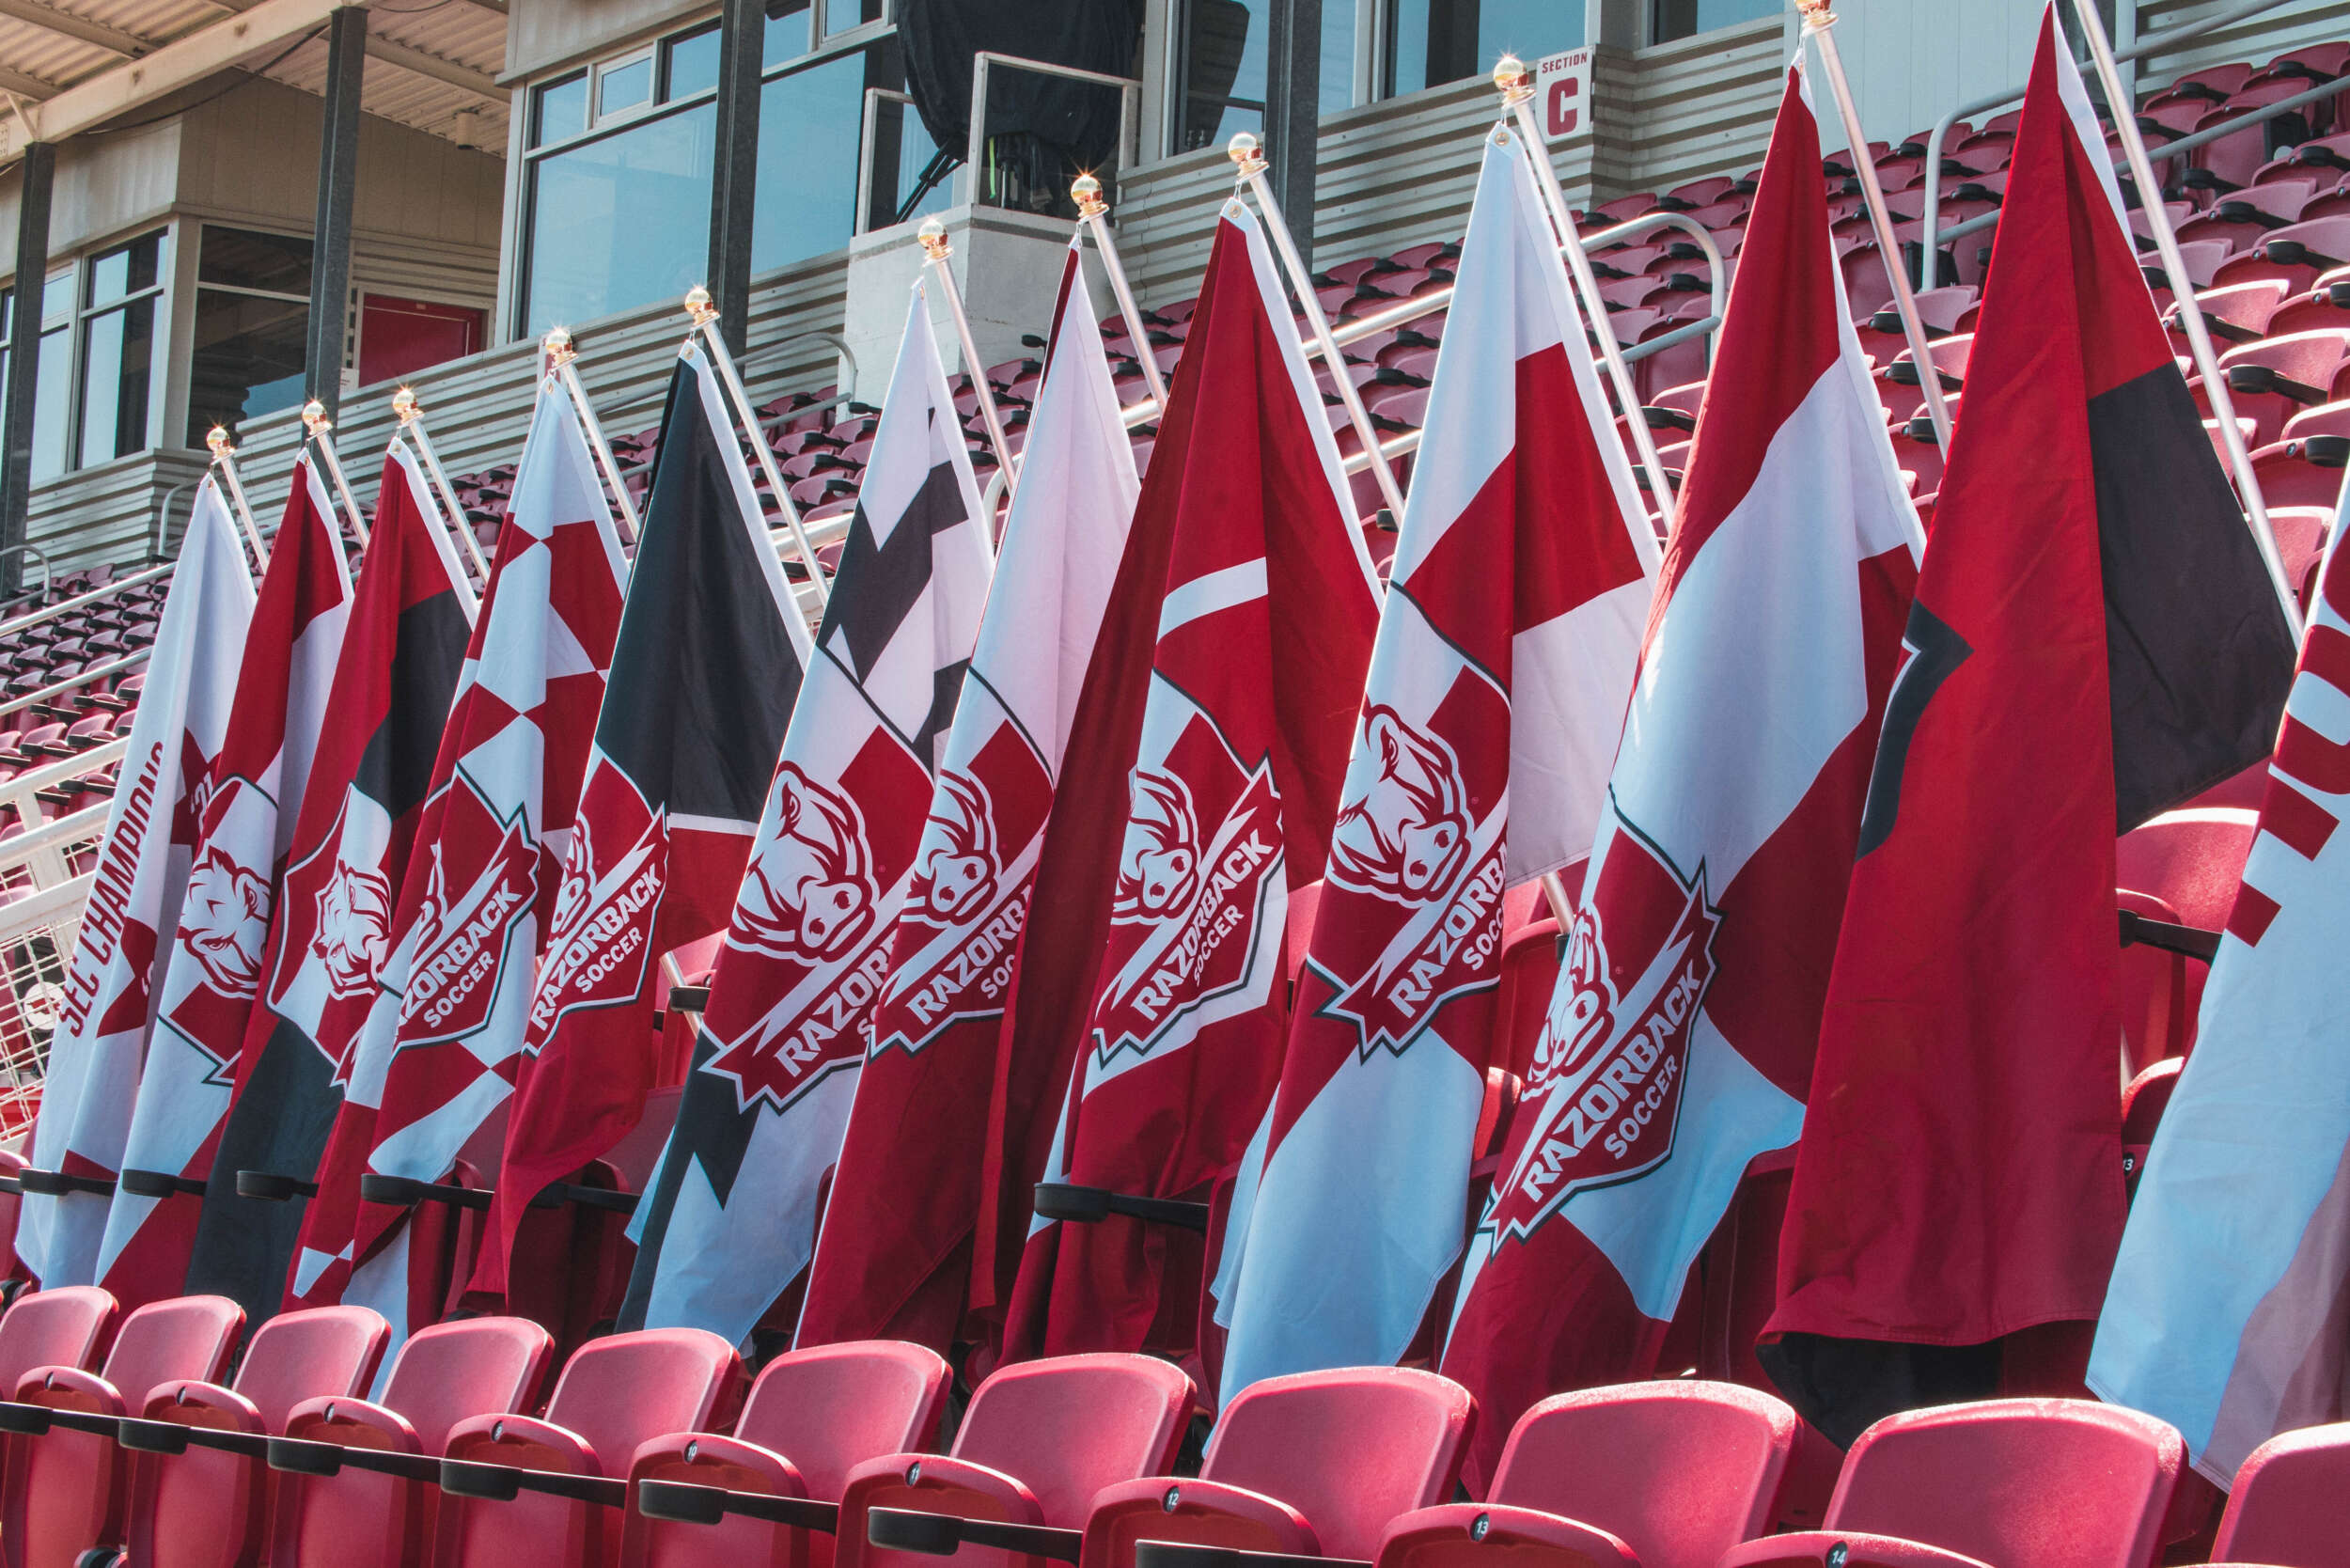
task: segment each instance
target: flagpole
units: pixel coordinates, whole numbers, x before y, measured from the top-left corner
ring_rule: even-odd
[[[1940,447],[1947,453],[1951,436],[1951,422],[1904,259],[1899,248],[1878,175],[1868,154],[1868,143],[1832,32],[1837,18],[1826,0],[1795,0],[1803,17],[1803,33],[1814,40],[1838,107],[1879,253],[1893,291],[1893,302],[1919,372],[1924,405]],[[1928,233],[1921,241],[1931,250],[1935,238]],[[1928,171],[1929,181],[1939,181],[1939,171]]]
[[[1356,387],[1348,374],[1342,354],[1265,175],[1266,166],[1257,137],[1246,132],[1235,134],[1228,145],[1228,152],[1237,170],[1237,184],[1254,194],[1263,225],[1285,268],[1364,452],[1371,455],[1369,465],[1386,504],[1399,521],[1404,513],[1404,499]]]
[[[369,533],[329,436],[334,427],[321,401],[313,400],[304,405],[302,416],[306,433],[314,443],[346,515],[347,521],[364,551],[369,541]]]
[[[2212,341],[2134,114],[2134,98],[2122,83],[2114,56],[2094,5],[2076,0],[2076,12],[2091,52],[2143,212],[2155,243],[2214,416],[2257,544],[2295,640],[2304,629],[2297,599],[2285,575],[2267,510]]]
[[[687,292],[683,306],[734,407],[763,477],[767,480],[822,605],[829,604],[829,587],[796,508],[792,503],[728,348],[716,326],[719,316],[707,288],[697,285]]]
[[[214,425],[207,434],[207,445],[212,453],[213,464],[219,469],[234,512],[257,562],[257,576],[266,572],[268,553],[250,509],[235,466],[235,450],[224,427]]]
[[[1561,251],[1622,409],[1637,456],[1658,510],[1669,519],[1674,509],[1674,494],[1642,411],[1642,405],[1578,230],[1533,113],[1533,73],[1517,56],[1506,54],[1494,69],[1493,79],[1502,97],[1505,112],[1515,125],[1524,153],[1533,166],[1538,186],[1556,228]]]
[[[445,527],[461,540],[468,557],[487,587],[491,567],[442,467],[425,427],[419,404],[412,389],[402,385],[395,394],[391,404],[400,430],[411,437],[446,511]]]
[[[1088,173],[1073,182],[1070,193],[1080,212],[1082,226],[1091,237],[1125,323],[1128,336],[1152,400],[1163,412],[1167,400],[1167,388],[1148,344],[1146,328],[1108,227],[1106,201],[1103,200],[1101,180]]]
[[[541,341],[548,368],[556,374],[585,431],[592,453],[626,523],[629,531],[625,542],[634,544],[641,536],[641,523],[628,489],[622,480],[602,425],[575,372],[576,351],[568,331],[559,327],[549,330]]]
[[[960,290],[948,265],[953,250],[943,222],[933,215],[921,225],[916,234],[929,266],[936,272],[957,335],[964,364],[1000,471],[1004,474],[1008,500],[1016,496],[1017,471],[1009,448],[998,409],[979,355]]]

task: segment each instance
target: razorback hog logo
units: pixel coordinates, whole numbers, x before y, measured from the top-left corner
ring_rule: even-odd
[[[533,907],[538,895],[539,846],[530,839],[519,810],[511,823],[502,823],[462,771],[450,786],[441,833],[426,851],[431,855],[427,888],[416,916],[415,952],[400,1013],[398,1034],[402,1045],[468,1034],[485,1024],[499,989],[510,927]]]
[[[1661,1165],[1671,1155],[1694,1027],[1716,971],[1713,945],[1722,916],[1709,905],[1704,867],[1685,880],[1644,837],[1619,820],[1598,878],[1577,916],[1505,1155],[1491,1221],[1499,1234],[1522,1239],[1581,1189],[1631,1180]]]
[[[909,913],[942,927],[953,926],[984,906],[994,897],[1002,870],[993,804],[982,783],[971,774],[943,770],[925,828],[908,901]]]
[[[1444,895],[1465,859],[1470,832],[1459,763],[1450,747],[1441,739],[1415,729],[1391,708],[1377,704],[1366,711],[1359,757],[1375,759],[1376,771],[1358,793],[1342,804],[1335,819],[1328,866],[1329,878],[1344,886],[1407,903],[1429,902]]]
[[[777,808],[766,817],[773,828],[754,849],[735,916],[734,934],[742,946],[813,964],[844,955],[870,928],[879,896],[861,815],[853,800],[812,780],[795,763],[781,763],[776,780]]]
[[[176,940],[198,966],[205,984],[229,998],[251,997],[258,990],[271,907],[270,886],[262,878],[238,863],[217,845],[209,846],[190,871]]]
[[[1197,889],[1200,852],[1198,822],[1189,787],[1178,776],[1153,769],[1138,769],[1134,776],[1131,816],[1123,839],[1114,894],[1113,919],[1124,921],[1157,920],[1190,904]]]
[[[317,923],[310,944],[311,952],[321,961],[332,996],[344,998],[368,994],[388,952],[391,896],[387,879],[379,872],[355,867],[338,857],[333,873],[316,897]]]

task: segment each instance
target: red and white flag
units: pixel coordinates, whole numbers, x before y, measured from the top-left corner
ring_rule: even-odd
[[[1340,806],[1292,1021],[1279,1094],[1236,1186],[1218,1279],[1219,1318],[1229,1324],[1222,1385],[1228,1392],[1276,1373],[1398,1361],[1463,1244],[1473,1140],[1484,1094],[1506,888],[1559,869],[1590,844],[1633,680],[1659,550],[1595,371],[1532,168],[1506,127],[1488,138]]]
[[[110,1207],[98,1263],[99,1280],[126,1309],[180,1294],[217,1136],[229,1104],[284,862],[327,709],[327,697],[350,610],[352,587],[331,498],[306,453],[296,463],[288,506],[274,536],[244,644],[224,741],[206,777],[202,813],[171,964],[167,967],[124,1154],[124,1181]]]
[[[250,567],[214,478],[208,475],[200,485],[158,631],[107,819],[107,830],[69,967],[31,1152],[33,1168],[91,1183],[60,1195],[24,1194],[16,1244],[20,1256],[44,1288],[93,1283],[114,1182],[122,1165],[159,983],[171,964],[212,760],[222,747],[255,595]]]
[[[1550,1392],[1647,1375],[1690,1271],[1753,1156],[1792,1144],[1800,1131],[1815,1042],[1883,707],[1896,666],[1920,534],[1845,306],[1829,230],[1816,125],[1797,72],[1790,71],[1655,597],[1563,967],[1466,1261],[1443,1369],[1477,1394],[1482,1411],[1473,1466],[1487,1477],[1516,1417]]]
[[[1378,590],[1319,391],[1307,366],[1271,251],[1252,214],[1233,201],[1219,224],[1179,377],[1133,526],[1156,579],[1134,609],[1156,631],[1146,680],[1100,696],[1128,711],[1121,847],[1094,875],[1108,884],[1106,920],[1076,926],[1098,903],[1039,912],[1027,948],[1078,942],[1096,956],[1049,1168],[1052,1179],[1153,1198],[1198,1197],[1234,1168],[1277,1085],[1288,1016],[1282,977],[1289,891],[1324,863],[1378,613]],[[1188,1347],[1195,1340],[1196,1293],[1163,1244],[1127,1217],[1097,1224],[1036,1224],[1019,1273],[1006,1346],[1025,1350],[1040,1334],[1043,1353]]]
[[[401,1336],[434,1320],[441,1290],[411,1300],[408,1210],[358,1201],[361,1172],[443,1182],[463,1147],[509,1096],[539,940],[556,892],[619,618],[626,570],[608,504],[575,409],[553,372],[541,383],[479,616],[462,671],[398,906],[381,988],[355,1046],[351,1079],[321,1167],[321,1193],[306,1213],[303,1259],[321,1270],[301,1294],[306,1306],[351,1300],[376,1308]],[[430,1269],[419,1284],[441,1283]]]
[[[946,1352],[963,1314],[982,1168],[984,1119],[973,1113],[988,1100],[1012,960],[1024,930],[1058,771],[1138,491],[1132,448],[1073,244],[1068,258],[1045,367],[985,614],[945,748],[908,894],[891,936],[889,980],[872,1016],[870,1044],[835,1172],[798,1329],[802,1345],[880,1338],[912,1339]]]

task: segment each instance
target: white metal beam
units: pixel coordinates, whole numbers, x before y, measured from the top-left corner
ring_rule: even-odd
[[[31,103],[45,101],[62,91],[61,85],[0,66],[0,90],[11,94]],[[5,138],[5,133],[0,133],[0,138]]]
[[[489,74],[443,58],[405,43],[369,32],[365,50],[370,58],[422,75],[473,94],[488,102],[502,104],[508,101],[508,93],[499,88]],[[11,0],[0,0],[2,6]]]
[[[149,53],[151,42],[122,29],[70,13],[37,0],[0,0],[0,17],[8,17],[129,59]]]
[[[56,93],[45,102],[38,117],[40,138],[57,143],[127,111],[157,100],[325,22],[341,0],[261,0],[250,8],[156,49],[151,55],[117,66]],[[0,127],[0,160],[20,155],[26,138],[24,128],[11,118]]]

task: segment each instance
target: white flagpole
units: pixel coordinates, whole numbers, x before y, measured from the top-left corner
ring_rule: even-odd
[[[541,342],[547,367],[557,376],[586,432],[591,451],[627,526],[626,543],[634,544],[641,536],[641,523],[628,489],[622,479],[603,430],[575,371],[576,351],[568,331],[559,327],[548,331]]]
[[[313,400],[304,405],[302,416],[306,432],[313,442],[346,515],[346,520],[364,551],[369,541],[369,531],[350,487],[330,438],[334,427],[321,401]]]
[[[1081,222],[1092,240],[1127,328],[1129,341],[1139,365],[1152,401],[1164,413],[1168,391],[1147,341],[1147,331],[1109,228],[1106,203],[1103,200],[1101,180],[1088,173],[1073,182],[1071,194],[1081,213]]]
[[[730,353],[715,325],[719,317],[707,289],[698,285],[688,291],[683,304],[732,403],[761,472],[768,482],[822,605],[829,604],[830,588],[755,415]]]
[[[2090,49],[2144,215],[2156,243],[2197,365],[2257,543],[2296,642],[2303,625],[2296,595],[2285,576],[2269,515],[2202,314],[2134,114],[2134,98],[2123,85],[2095,5],[2076,0],[2076,12]]]
[[[1557,231],[1560,249],[1622,411],[1637,461],[1648,479],[1652,498],[1659,512],[1669,519],[1673,515],[1675,495],[1642,412],[1642,405],[1563,191],[1533,112],[1534,74],[1517,56],[1506,54],[1494,69],[1493,79],[1502,97],[1505,112],[1514,122],[1524,154],[1531,161],[1538,186]]]
[[[1399,521],[1402,516],[1405,501],[1356,387],[1346,371],[1345,360],[1276,198],[1270,189],[1258,138],[1245,131],[1231,137],[1227,150],[1237,170],[1237,184],[1254,195],[1265,229],[1299,299],[1335,387],[1343,403],[1385,503]]]
[[[999,412],[980,361],[961,293],[949,265],[953,251],[943,222],[934,216],[925,220],[916,233],[930,268],[936,274],[957,334],[966,373],[974,388],[979,408],[1005,483],[1008,500],[1016,495],[1017,467],[1009,449]]]
[[[1880,180],[1869,154],[1868,145],[1832,31],[1837,19],[1826,0],[1795,0],[1803,15],[1803,32],[1815,40],[1846,133],[1849,151],[1871,219],[1879,254],[1893,291],[1893,302],[1919,375],[1925,407],[1939,445],[1947,454],[1951,435],[1951,422],[1904,258],[1900,253]],[[1921,242],[1931,251],[1935,237],[1926,233]],[[1939,181],[1938,170],[1928,170],[1928,180]]]
[[[212,455],[212,462],[219,470],[235,515],[255,558],[257,578],[266,572],[268,552],[250,509],[235,466],[235,449],[223,427],[216,425],[207,434],[207,445]]]
[[[431,443],[418,403],[412,389],[403,385],[395,392],[392,406],[401,431],[410,436],[446,512],[444,528],[460,540],[465,553],[486,587],[490,574],[490,563],[479,545]]]

